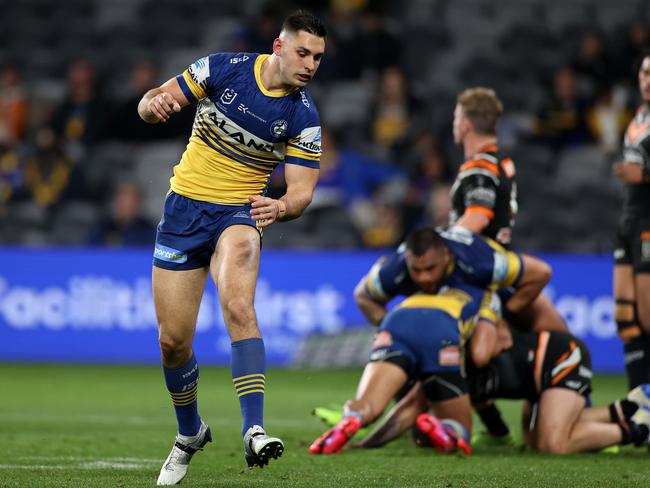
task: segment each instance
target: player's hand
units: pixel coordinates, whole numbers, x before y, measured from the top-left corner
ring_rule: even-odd
[[[616,177],[624,184],[639,184],[643,182],[643,169],[641,164],[632,163],[623,161],[619,161],[613,165],[613,171]]]
[[[258,196],[248,196],[248,198],[251,203],[251,209],[250,213],[252,218],[256,221],[257,225],[262,228],[269,226],[277,220],[281,212],[281,205],[279,201],[268,197]]]
[[[161,122],[167,122],[172,114],[181,110],[181,106],[170,93],[163,92],[156,95],[147,103],[147,107],[151,114]]]

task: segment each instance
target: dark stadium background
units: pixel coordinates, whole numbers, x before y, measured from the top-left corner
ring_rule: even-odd
[[[611,354],[602,369],[622,371],[621,355],[611,315],[611,251],[622,191],[609,168],[620,155],[621,134],[639,102],[634,61],[650,43],[650,3],[642,1],[574,0],[559,2],[524,0],[306,1],[299,5],[269,1],[173,0],[0,0],[0,308],[0,361],[156,361],[155,324],[146,292],[151,244],[171,172],[185,146],[193,118],[191,107],[164,126],[149,127],[138,119],[135,108],[142,92],[178,73],[197,58],[216,51],[268,52],[283,16],[294,7],[307,7],[322,16],[329,29],[326,56],[310,89],[321,111],[324,152],[320,182],[309,210],[297,221],[272,227],[265,233],[261,284],[271,303],[285,300],[266,335],[270,342],[292,341],[293,352],[284,350],[277,365],[311,357],[304,337],[364,326],[351,300],[350,290],[374,258],[397,244],[409,228],[422,223],[445,224],[449,186],[462,159],[462,151],[452,143],[451,124],[456,95],[464,88],[480,85],[494,88],[506,106],[498,131],[502,149],[513,157],[517,166],[519,210],[513,248],[549,257],[557,272],[549,291],[575,331]],[[213,308],[204,341],[206,361],[220,363],[228,359],[218,351],[224,333]],[[69,310],[84,301],[75,284],[88,282],[115,293],[107,298],[94,294],[84,303],[104,318],[84,320]],[[136,324],[98,310],[123,307],[132,315],[149,306]],[[112,355],[110,344],[133,342],[133,354]],[[282,173],[277,171],[269,191],[273,197],[282,194]],[[323,287],[339,290],[339,295],[321,300]],[[127,231],[112,223],[116,216],[129,222]],[[355,263],[340,265],[342,253]]]

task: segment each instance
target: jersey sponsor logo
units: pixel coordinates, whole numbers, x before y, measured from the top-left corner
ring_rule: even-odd
[[[310,104],[304,91],[302,90],[300,91],[301,99],[302,103],[308,108],[310,108]]]
[[[221,132],[240,144],[259,151],[273,153],[275,147],[263,140],[255,138],[228,124],[228,120],[225,118],[220,118],[217,112],[214,111],[207,114],[207,116]]]
[[[189,69],[189,73],[193,80],[198,84],[200,84],[206,80],[210,76],[209,57],[203,57],[191,65]]]
[[[440,366],[456,366],[460,364],[460,350],[458,346],[454,345],[450,345],[439,350],[438,358]]]
[[[246,55],[244,55],[240,57],[235,57],[230,59],[229,61],[231,64],[235,64],[247,61],[250,57]]]
[[[493,189],[487,188],[478,187],[468,191],[465,197],[465,203],[466,207],[477,205],[482,206],[493,208],[496,201],[496,193]]]
[[[278,119],[272,123],[271,128],[271,134],[275,137],[279,138],[285,136],[288,126],[288,122],[283,119]]]
[[[226,105],[230,105],[238,95],[234,90],[230,88],[226,88],[222,94],[220,98],[221,102]]]
[[[238,106],[238,110],[246,114],[251,116],[264,123],[266,123],[266,120],[254,113],[246,106],[242,103],[241,102]]]
[[[506,277],[508,273],[508,259],[506,255],[496,252],[492,255],[494,256],[493,277],[493,282],[499,282],[503,281]]]
[[[187,253],[182,251],[171,248],[158,244],[156,244],[154,251],[154,257],[163,261],[181,264],[186,262],[188,258]]]
[[[320,152],[321,148],[321,126],[315,126],[313,127],[309,127],[302,130],[299,139],[298,145],[310,151],[316,152]]]

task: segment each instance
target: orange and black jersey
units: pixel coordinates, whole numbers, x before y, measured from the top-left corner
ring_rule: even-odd
[[[483,148],[464,162],[452,187],[450,194],[451,204],[450,225],[455,224],[465,213],[478,212],[482,213],[489,218],[489,226],[481,233],[506,246],[510,245],[512,228],[517,210],[515,174],[515,167],[511,158],[501,156],[496,145],[490,145]]]
[[[624,207],[624,213],[628,215],[641,216],[646,216],[650,215],[650,108],[647,104],[643,104],[637,111],[635,116],[629,124],[625,134],[624,140],[623,159],[627,162],[638,164],[642,166],[644,179],[643,183],[630,185],[626,185],[626,191]]]
[[[473,402],[480,402],[490,399],[504,398],[513,399],[526,399],[535,403],[545,389],[556,387],[570,389],[581,395],[586,396],[590,393],[592,375],[590,354],[583,342],[569,333],[543,331],[538,333],[517,331],[511,328],[513,342],[513,346],[493,359],[488,366],[478,369],[471,363],[471,358],[466,354],[466,370]]]

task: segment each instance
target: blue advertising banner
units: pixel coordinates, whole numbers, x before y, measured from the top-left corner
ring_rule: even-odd
[[[151,293],[151,254],[150,250],[60,249],[19,249],[1,248],[0,256],[0,361],[147,363],[159,363],[155,314]],[[263,253],[255,304],[258,318],[266,342],[268,362],[272,365],[289,365],[301,341],[310,334],[333,334],[349,328],[364,327],[365,323],[352,298],[353,288],[380,254],[369,252],[347,252],[267,251]],[[622,348],[616,336],[611,293],[611,259],[602,257],[570,256],[546,256],[554,269],[554,276],[547,292],[567,320],[572,331],[585,340],[591,351],[594,368],[598,371],[619,372],[623,371]],[[229,364],[230,341],[224,326],[214,285],[209,282],[201,305],[195,340],[195,352],[202,363]]]

